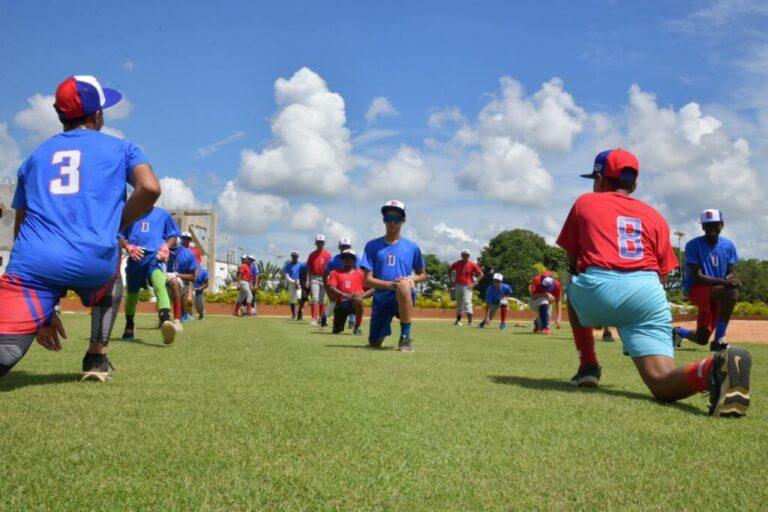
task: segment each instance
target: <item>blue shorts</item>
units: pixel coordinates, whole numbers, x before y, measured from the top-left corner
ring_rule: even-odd
[[[161,265],[156,256],[156,252],[146,252],[142,259],[137,261],[129,258],[126,267],[126,289],[128,293],[138,293],[141,288],[148,288],[147,283],[151,283],[151,275],[156,270],[162,270]]]
[[[391,322],[394,317],[399,317],[398,306],[395,293],[393,292],[382,298],[374,297],[372,303],[372,308],[369,332],[369,344],[373,344],[379,340],[391,335]],[[412,299],[415,304],[416,296],[415,290],[412,295]]]
[[[576,312],[580,323],[583,327],[607,326],[616,327],[622,340],[624,353],[632,357],[640,357],[654,355],[673,357],[672,318],[666,295],[656,272],[648,271],[623,272],[593,267],[588,267],[585,272],[573,277],[567,288],[568,299]]]

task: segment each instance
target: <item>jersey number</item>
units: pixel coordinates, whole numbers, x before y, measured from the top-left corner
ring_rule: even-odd
[[[345,289],[351,289],[351,280],[345,280]]]
[[[387,265],[390,266],[394,266],[395,264],[396,258],[394,254],[387,254]]]
[[[52,165],[61,165],[59,173],[60,177],[50,181],[50,193],[57,195],[69,195],[78,193],[80,188],[80,178],[79,167],[81,159],[81,153],[77,150],[68,150],[55,152],[52,159]]]
[[[619,253],[622,258],[635,260],[643,258],[642,227],[642,222],[639,218],[623,217],[617,217],[618,237],[618,241]]]

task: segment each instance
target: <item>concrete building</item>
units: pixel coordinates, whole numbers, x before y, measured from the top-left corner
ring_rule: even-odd
[[[15,218],[15,212],[11,207],[12,200],[16,188],[15,184],[0,184],[0,274],[4,273],[8,262],[9,256],[13,243],[13,229]]]

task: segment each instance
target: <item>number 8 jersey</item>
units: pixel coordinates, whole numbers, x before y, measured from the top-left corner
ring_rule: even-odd
[[[118,266],[119,254],[116,238],[126,197],[126,184],[134,167],[147,161],[141,150],[135,144],[93,130],[75,129],[55,135],[40,146],[21,166],[18,172],[18,182],[12,206],[27,213],[14,244],[6,272],[43,283],[64,287],[94,287],[102,285],[113,276]]]
[[[679,266],[670,242],[669,226],[660,213],[644,202],[616,192],[585,193],[574,203],[556,243],[576,258],[578,272],[583,272],[586,268],[591,267],[622,271],[652,270],[664,277]]]

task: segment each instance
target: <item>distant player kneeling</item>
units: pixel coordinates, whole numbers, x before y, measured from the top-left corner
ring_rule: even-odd
[[[343,268],[331,271],[327,279],[328,289],[335,302],[333,314],[333,333],[338,334],[343,332],[346,319],[350,314],[355,314],[354,335],[361,335],[360,327],[363,314],[363,299],[371,295],[374,291],[364,292],[364,278],[362,273],[355,265],[357,257],[355,251],[346,248],[341,254]]]
[[[492,277],[493,281],[492,285],[488,287],[485,297],[486,307],[485,317],[480,323],[478,327],[483,329],[494,317],[496,312],[500,310],[500,330],[506,329],[506,319],[508,311],[508,298],[512,296],[513,290],[510,285],[503,283],[503,275],[499,273],[494,273]]]

